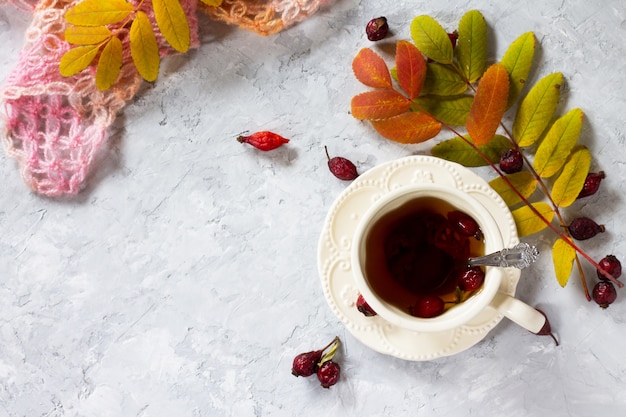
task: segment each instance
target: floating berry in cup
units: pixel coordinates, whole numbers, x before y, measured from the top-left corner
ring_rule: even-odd
[[[364,316],[369,317],[376,316],[377,314],[369,305],[365,300],[361,293],[359,295],[356,302],[356,307]]]
[[[331,360],[329,360],[322,363],[317,371],[317,376],[323,388],[329,388],[334,385],[339,381],[340,373],[340,368],[339,364]]]
[[[594,287],[592,293],[592,298],[601,308],[605,309],[616,300],[617,296],[616,290],[612,282],[608,281],[598,281]]]
[[[328,165],[329,169],[334,176],[342,180],[346,180],[347,181],[356,179],[358,177],[358,173],[356,167],[352,162],[345,158],[341,157],[335,157],[331,158],[328,153],[327,147],[325,145],[325,150],[328,161]]]
[[[516,149],[507,149],[502,152],[499,163],[499,166],[502,171],[508,174],[516,173],[522,170],[523,164],[523,159],[522,155],[520,151]]]
[[[477,266],[473,266],[475,267],[470,267],[462,271],[458,277],[457,283],[460,289],[464,291],[474,291],[480,288],[484,282],[485,274],[482,268]]]
[[[582,189],[577,197],[578,199],[593,195],[598,191],[601,182],[606,176],[604,171],[601,171],[597,173],[589,173],[587,176]]]
[[[278,148],[284,144],[289,142],[289,140],[275,133],[267,131],[260,131],[252,134],[248,136],[239,135],[236,139],[241,143],[245,143],[249,144],[258,149],[264,151],[269,151]]]
[[[598,263],[601,269],[602,269],[615,278],[619,278],[622,273],[622,268],[621,263],[618,258],[613,255],[608,255],[601,259]],[[600,272],[601,271],[596,271],[599,279],[605,281],[609,279]]]
[[[472,236],[478,240],[482,240],[483,236],[481,229],[476,220],[467,214],[461,211],[456,210],[448,213],[447,215],[448,219],[456,231],[460,234],[464,236]]]
[[[573,220],[568,227],[568,229],[572,237],[577,240],[586,240],[591,238],[605,231],[604,225],[599,225],[591,219],[586,217],[580,217]]]
[[[435,317],[440,315],[444,312],[445,308],[445,304],[443,300],[439,297],[435,295],[426,295],[419,298],[417,302],[410,308],[411,315],[422,318],[430,318]]]
[[[388,23],[386,17],[379,17],[370,20],[366,26],[366,35],[370,41],[378,41],[383,39],[387,36],[389,29]]]

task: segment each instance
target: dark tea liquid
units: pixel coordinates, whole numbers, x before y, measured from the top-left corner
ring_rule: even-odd
[[[386,301],[405,311],[409,310],[422,295],[436,295],[443,299],[448,307],[463,299],[468,294],[460,294],[457,285],[456,278],[458,271],[467,267],[467,258],[484,255],[484,242],[473,237],[460,235],[447,218],[448,213],[459,209],[437,198],[421,197],[410,201],[381,217],[372,227],[365,240],[366,252],[365,275],[373,291]]]

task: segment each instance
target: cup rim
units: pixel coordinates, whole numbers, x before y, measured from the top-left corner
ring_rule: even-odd
[[[371,229],[372,222],[381,216],[379,212],[383,208],[408,201],[415,198],[426,197],[440,198],[454,207],[467,213],[477,221],[485,237],[485,252],[501,250],[504,245],[500,228],[490,212],[483,204],[464,191],[448,186],[431,183],[405,185],[384,195],[367,209],[359,220],[353,236],[351,259],[353,273],[357,288],[374,311],[383,319],[399,327],[418,332],[441,332],[458,327],[470,321],[489,305],[498,291],[502,280],[503,273],[501,268],[485,267],[486,276],[483,287],[469,299],[434,318],[421,318],[412,316],[375,295],[363,273],[362,256],[366,233]]]

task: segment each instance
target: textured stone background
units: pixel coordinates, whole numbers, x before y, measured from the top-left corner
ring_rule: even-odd
[[[532,237],[545,251],[537,265],[523,273],[518,296],[545,309],[563,345],[556,348],[550,339],[537,337],[504,320],[482,342],[461,354],[428,362],[407,362],[376,353],[353,338],[330,311],[322,294],[316,263],[317,240],[328,208],[347,185],[328,174],[322,145],[353,160],[361,171],[398,157],[425,152],[431,144],[404,146],[383,140],[367,125],[349,116],[349,98],[365,89],[352,76],[350,62],[360,48],[371,45],[364,35],[364,24],[372,17],[386,15],[394,35],[373,48],[389,52],[395,40],[408,38],[412,17],[427,13],[452,30],[465,11],[477,7],[487,19],[491,32],[490,56],[496,58],[523,32],[534,31],[539,41],[538,58],[530,82],[554,71],[563,71],[566,81],[559,112],[581,106],[587,115],[582,139],[594,156],[592,167],[609,173],[600,194],[575,204],[574,210],[603,222],[609,231],[584,245],[596,259],[613,252],[626,261],[624,185],[626,6],[625,0],[594,0],[509,2],[487,1],[336,0],[311,19],[268,39],[203,19],[201,49],[165,62],[158,82],[146,86],[121,115],[85,191],[72,200],[49,200],[31,194],[21,181],[15,161],[1,154],[0,164],[0,417],[138,416],[470,416],[558,416],[623,415],[626,411],[626,337],[626,302],[624,296],[606,312],[585,301],[577,277],[563,290],[552,276],[548,235]],[[296,379],[290,375],[291,359],[298,353],[323,346],[337,334],[343,339],[341,383],[323,391],[314,379]],[[30,16],[5,6],[0,9],[0,79],[5,79],[18,56]],[[292,139],[289,145],[263,155],[234,141],[239,132],[271,129]]]

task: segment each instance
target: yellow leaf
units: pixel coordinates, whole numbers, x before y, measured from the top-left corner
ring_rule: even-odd
[[[82,26],[69,26],[65,32],[65,39],[68,43],[76,45],[92,45],[100,43],[104,41],[112,35],[111,31],[105,26],[86,27]]]
[[[558,177],[555,181],[552,188],[551,196],[555,204],[560,207],[566,207],[572,204],[576,199],[582,189],[591,164],[591,155],[588,149],[584,147],[579,147],[573,151]]]
[[[581,109],[575,108],[560,118],[553,124],[537,149],[533,163],[536,171],[543,178],[547,178],[557,173],[563,166],[576,143],[582,129],[583,113]]]
[[[201,1],[209,6],[220,7],[223,2],[223,0],[201,0]]]
[[[108,90],[116,81],[120,73],[123,59],[123,45],[119,38],[113,37],[105,46],[100,56],[96,72],[96,85],[99,90]]]
[[[563,288],[567,283],[572,271],[574,261],[576,257],[576,252],[574,248],[561,238],[560,238],[555,241],[552,250],[552,256],[555,273],[558,282]]]
[[[68,23],[79,26],[101,26],[120,22],[130,15],[134,10],[134,6],[130,3],[124,0],[83,0],[67,11],[65,15],[65,19]]]
[[[158,76],[160,61],[158,45],[152,27],[151,23],[147,15],[140,11],[137,14],[130,28],[130,43],[131,55],[136,67],[143,78],[147,81],[154,81]]]
[[[520,171],[520,172],[507,175],[506,177],[517,190],[527,199],[533,194],[537,187],[537,181],[531,173],[527,171]],[[517,193],[515,193],[503,178],[499,177],[489,182],[490,186],[498,193],[509,207],[512,207],[522,202],[522,200]]]
[[[65,53],[61,59],[59,67],[61,75],[65,77],[70,77],[82,71],[88,67],[97,55],[101,45],[86,45],[84,46],[79,46],[72,49]]]
[[[188,21],[183,8],[178,0],[152,0],[156,21],[159,28],[164,37],[171,46],[179,52],[184,53],[189,49],[190,43],[190,30]]]
[[[521,237],[527,236],[538,232],[549,226],[539,217],[535,213],[529,206],[524,206],[512,211],[512,214],[516,223],[518,231],[518,235]],[[545,202],[539,202],[531,204],[547,221],[551,222],[554,216],[554,213],[551,207]]]

